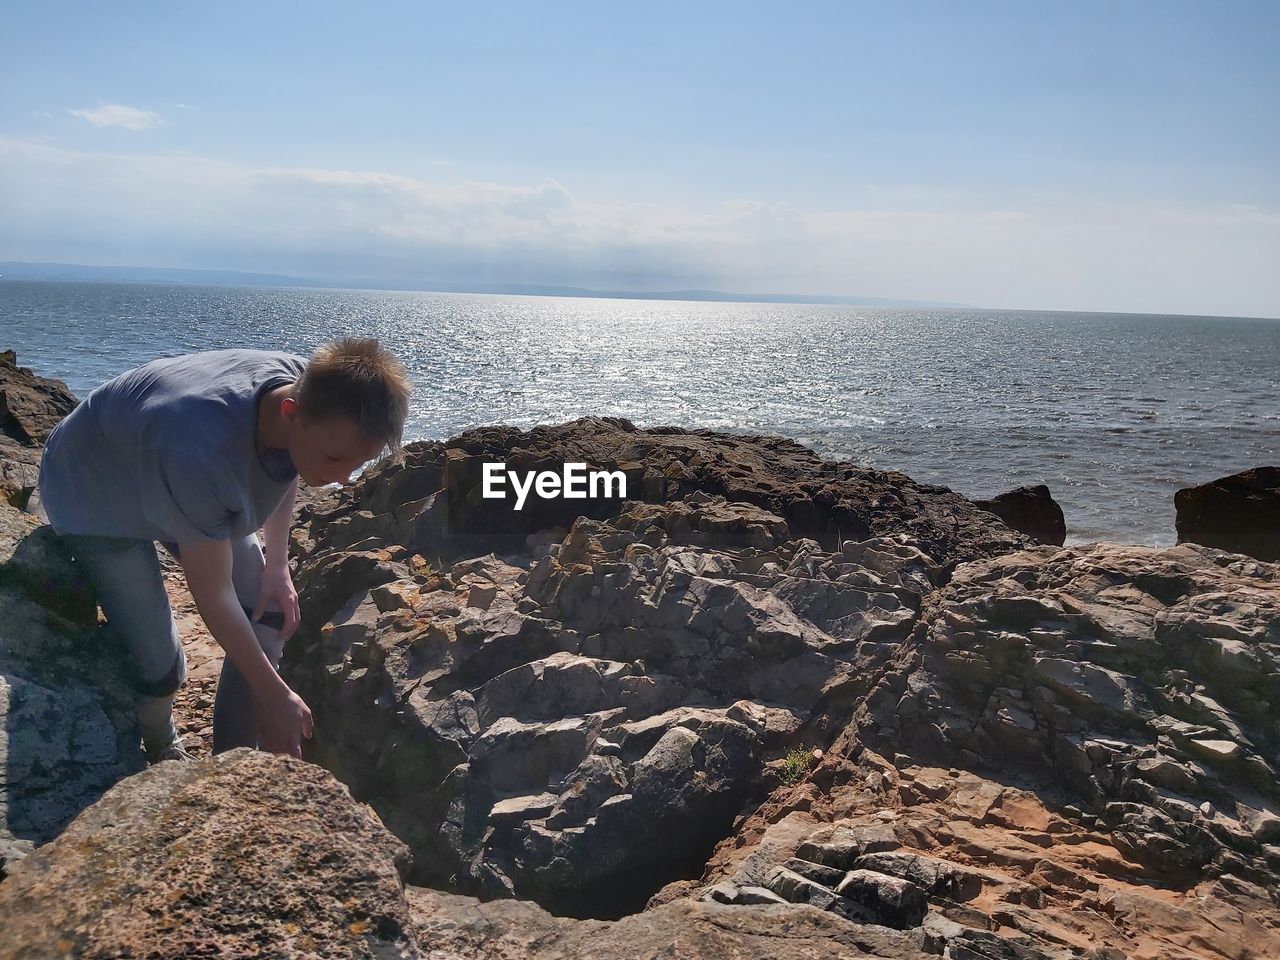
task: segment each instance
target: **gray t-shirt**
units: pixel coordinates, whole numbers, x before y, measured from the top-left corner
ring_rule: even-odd
[[[201,352],[153,361],[100,385],[56,427],[45,444],[40,475],[40,499],[52,526],[60,533],[131,537],[172,542],[243,537],[258,529],[280,503],[297,473],[285,450],[270,450],[260,458],[255,447],[258,399],[264,391],[299,379],[308,361],[285,352],[233,349]]]

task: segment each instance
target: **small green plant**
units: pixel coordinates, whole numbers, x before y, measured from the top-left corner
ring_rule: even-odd
[[[780,778],[784,784],[793,784],[799,782],[817,764],[817,759],[811,751],[801,748],[797,748],[790,751],[783,759],[780,771]]]

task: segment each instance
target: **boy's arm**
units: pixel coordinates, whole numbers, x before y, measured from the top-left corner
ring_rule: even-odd
[[[288,686],[271,665],[261,648],[235,592],[232,581],[232,556],[230,542],[226,540],[200,540],[179,543],[179,558],[195,603],[211,634],[244,676],[252,691],[257,708],[263,750],[301,756],[301,739],[312,734],[312,717],[309,708]]]
[[[251,618],[255,622],[273,602],[284,615],[284,623],[280,634],[282,641],[287,640],[295,631],[300,621],[300,610],[296,590],[293,584],[288,562],[289,552],[289,536],[294,506],[300,478],[295,477],[280,503],[262,527],[265,565],[261,580],[259,593]]]
[[[280,504],[263,525],[264,553],[267,567],[287,567],[288,563],[289,536],[293,512],[299,485],[299,478],[295,477],[285,494]]]

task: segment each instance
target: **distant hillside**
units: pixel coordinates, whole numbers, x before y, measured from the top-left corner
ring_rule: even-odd
[[[328,288],[335,289],[373,289],[436,292],[619,299],[828,304],[838,305],[942,308],[969,306],[965,304],[886,298],[797,294],[739,293],[709,290],[641,291],[600,290],[576,287],[528,284],[462,284],[446,282],[402,280],[380,278],[322,279],[248,272],[131,266],[98,266],[38,262],[0,261],[0,277],[7,280],[99,281],[227,286]]]
[[[247,272],[128,266],[98,266],[37,262],[0,262],[0,274],[4,279],[82,281],[105,281],[151,283],[198,284],[225,286],[332,286],[296,277]]]

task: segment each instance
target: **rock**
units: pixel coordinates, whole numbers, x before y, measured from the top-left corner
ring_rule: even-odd
[[[1266,855],[1214,840],[1162,791],[1188,787],[1198,803],[1223,797],[1192,741],[1230,740],[1241,747],[1238,762],[1252,789],[1265,789],[1266,758],[1252,717],[1266,707],[1274,654],[1267,632],[1275,618],[1273,571],[1229,569],[1211,552],[1094,546],[1087,552],[1040,547],[960,565],[941,591],[947,572],[916,544],[901,535],[842,541],[838,553],[798,534],[792,517],[695,489],[676,503],[626,503],[609,516],[571,520],[560,542],[538,540],[538,555],[505,554],[444,563],[429,588],[393,580],[343,608],[321,634],[353,637],[324,654],[326,640],[290,664],[290,675],[309,691],[323,732],[313,752],[350,778],[433,871],[478,893],[535,897],[563,912],[612,917],[640,907],[640,896],[695,868],[716,835],[725,836],[769,756],[802,730],[826,731],[812,784],[825,784],[849,759],[892,744],[901,762],[998,769],[1017,756],[1019,769],[1067,786],[1081,802],[1136,801],[1149,817],[1116,821],[1116,850],[1172,877],[1233,856],[1262,871]],[[821,832],[773,862],[800,879],[804,902],[866,918],[867,909],[834,892],[832,870],[867,869],[917,885],[957,916],[972,918],[962,902],[987,885],[1025,903],[1038,903],[1040,883],[1081,886],[1072,868],[1042,861],[1065,834],[1034,796],[960,774],[958,780],[916,777],[896,791],[909,805],[949,804],[956,822],[1018,832],[1019,845],[991,854],[1023,873],[989,883],[962,863],[917,861],[892,818]],[[1173,662],[1201,677],[1199,689],[1160,697]],[[475,705],[475,725],[439,726],[458,696]],[[876,768],[859,777],[859,789],[875,796],[893,788]],[[754,870],[734,886],[767,886],[768,870]],[[342,727],[365,735],[345,739],[333,718],[378,717]],[[655,832],[673,840],[665,850],[635,841]],[[554,745],[568,732],[579,738],[566,753]],[[858,860],[876,854],[900,855],[884,862]],[[788,718],[816,717],[808,729]]]
[[[478,554],[497,547],[512,552],[526,548],[528,536],[556,527],[569,528],[578,518],[605,519],[615,515],[628,502],[675,503],[698,494],[723,496],[725,502],[758,507],[773,518],[758,524],[738,506],[735,515],[722,517],[717,507],[709,509],[695,532],[726,545],[761,546],[782,536],[813,539],[834,550],[842,537],[863,540],[890,534],[904,535],[944,566],[978,555],[992,555],[1027,543],[1023,537],[958,495],[941,487],[915,483],[902,474],[877,471],[821,458],[799,444],[776,437],[742,437],[673,428],[645,431],[620,418],[596,417],[522,431],[507,427],[481,427],[443,443],[409,444],[405,467],[370,470],[327,518],[331,522],[360,509],[396,517],[395,539],[413,551],[423,547]],[[577,500],[531,496],[519,513],[507,501],[482,498],[481,474],[484,462],[504,462],[511,470],[560,470],[566,462],[583,462],[601,470],[618,470],[628,477],[627,501],[600,497]]]
[[[893,730],[895,751],[952,760],[965,750],[997,769],[1013,751],[1033,765],[1041,764],[1085,798],[1120,797],[1135,773],[1152,777],[1146,782],[1158,789],[1177,783],[1199,801],[1218,799],[1219,787],[1194,758],[1218,762],[1251,756],[1268,765],[1254,750],[1267,740],[1270,694],[1258,695],[1277,663],[1280,588],[1275,567],[1244,578],[1218,564],[1215,552],[1186,546],[1167,551],[1101,544],[1066,551],[1041,548],[960,567],[948,588],[932,596],[917,629],[915,654],[902,653],[901,673],[867,698],[862,730]],[[1172,678],[1178,669],[1194,671],[1199,686],[1183,687]],[[1224,662],[1220,640],[1226,635],[1242,645]],[[1251,785],[1270,794],[1260,768]],[[1157,746],[1167,762],[1155,763]]]
[[[816,833],[799,846],[796,854],[800,858],[839,869],[843,872],[852,869],[854,863],[865,854],[893,850],[901,846],[893,828],[883,823],[855,828],[839,827]]]
[[[777,867],[766,880],[766,888],[778,896],[791,903],[808,905],[834,914],[856,923],[873,921],[876,916],[856,902],[844,897],[827,887],[783,867]]]
[[[733,883],[725,881],[712,887],[707,893],[707,897],[721,903],[734,903],[738,898],[740,894],[740,888]],[[777,895],[770,892],[770,896],[775,897]],[[786,902],[781,898],[776,898],[781,902]]]
[[[41,449],[27,446],[0,433],[0,502],[29,512],[44,519],[40,512],[37,492]]]
[[[42,444],[59,420],[74,409],[77,401],[61,381],[36,377],[29,368],[17,366],[14,350],[0,351],[0,502],[39,514],[37,488]]]
[[[143,766],[133,693],[127,671],[128,653],[116,637],[97,629],[93,594],[77,576],[46,525],[0,501],[0,876],[33,846],[51,840],[78,813],[122,777]]]
[[[1280,466],[1262,466],[1194,487],[1180,489],[1175,494],[1177,543],[1193,542],[1271,562],[1280,561]]]
[[[1189,748],[1199,755],[1211,760],[1223,761],[1238,758],[1242,753],[1241,744],[1231,740],[1213,740],[1193,739],[1188,741]]]
[[[18,366],[15,352],[11,350],[0,351],[0,433],[22,445],[33,447],[40,447],[58,422],[73,410],[78,401],[61,380],[37,377],[30,368]]]
[[[872,871],[910,881],[931,896],[944,897],[950,900],[961,902],[973,899],[981,893],[983,884],[979,874],[947,861],[916,853],[884,852],[864,854],[853,861],[856,869]]]
[[[837,893],[865,907],[878,922],[897,929],[904,929],[920,925],[928,909],[927,901],[923,890],[911,881],[864,869],[856,869],[847,873],[836,889]]]
[[[1280,814],[1273,810],[1258,810],[1242,805],[1238,805],[1240,823],[1248,832],[1252,838],[1261,843],[1275,843],[1280,840]]]
[[[737,895],[733,902],[744,905],[763,904],[786,904],[786,900],[764,887],[752,886],[746,886],[737,890]]]
[[[10,589],[21,592],[42,606],[62,616],[75,626],[89,630],[97,624],[97,601],[92,587],[77,571],[63,542],[47,524],[41,524],[31,515],[0,500],[0,589]]]
[[[528,432],[486,427],[441,444],[410,445],[404,466],[371,469],[354,488],[307,504],[294,540],[305,623],[286,652],[283,672],[312,706],[318,726],[308,754],[352,783],[418,855],[421,882],[455,878],[464,890],[538,897],[566,912],[609,917],[631,908],[614,901],[623,872],[636,901],[699,863],[752,791],[767,790],[769,759],[784,752],[815,705],[830,696],[847,696],[910,633],[922,600],[957,561],[1021,546],[1026,541],[952,493],[904,478],[821,460],[802,447],[772,438],[731,438],[702,431],[641,431],[622,419],[591,418]],[[526,472],[576,461],[625,473],[628,499],[532,499],[523,511],[478,496],[479,465],[489,460]],[[551,726],[581,719],[594,732],[568,753],[559,753]],[[534,817],[544,806],[507,803],[548,793],[559,797],[546,817]],[[393,571],[398,555],[435,557],[430,577],[422,563]],[[642,842],[656,822],[671,835],[665,846]],[[496,740],[518,744],[495,761]]]
[[[195,956],[303,955],[321,957],[420,957],[397,867],[406,849],[328,773],[305,762],[239,749],[202,762],[166,762],[122,782],[77,818],[62,835],[27,857],[0,886],[0,957],[52,956],[177,958]]]
[[[1020,487],[987,500],[974,500],[975,506],[995,514],[1009,526],[1042,544],[1061,546],[1065,543],[1066,527],[1064,516],[1060,506],[1053,499],[1048,487],[1041,485]]]

